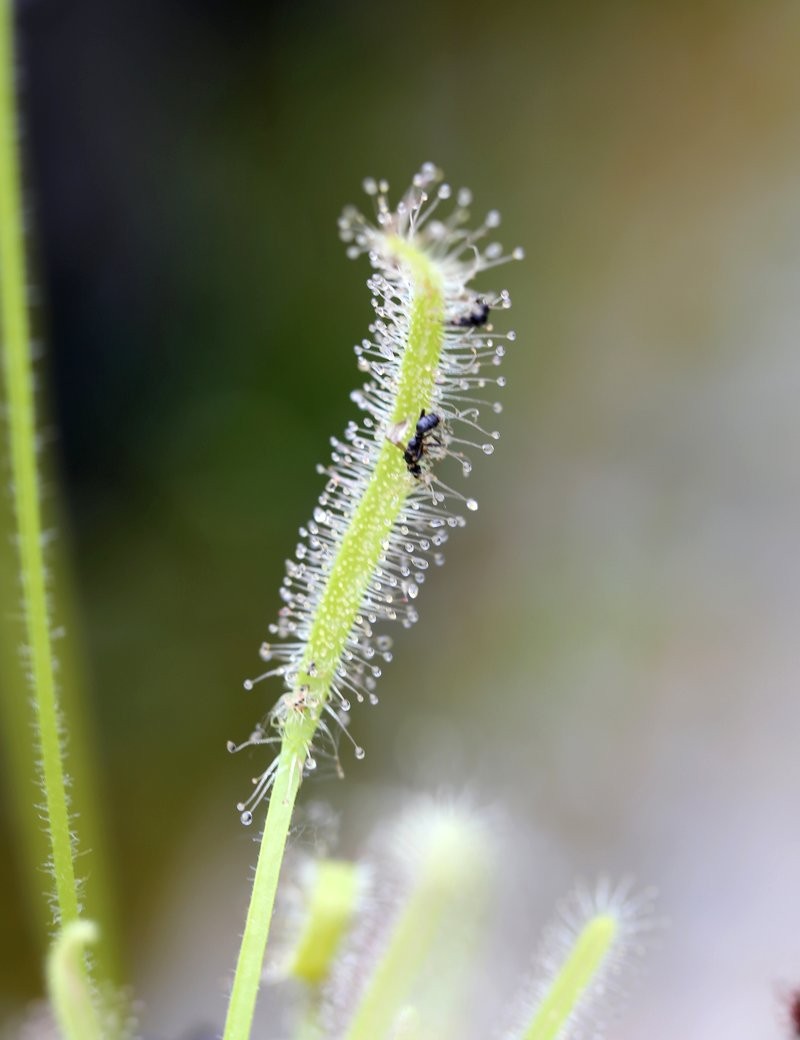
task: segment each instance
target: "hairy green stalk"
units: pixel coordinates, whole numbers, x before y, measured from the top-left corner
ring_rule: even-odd
[[[98,977],[120,986],[125,980],[120,958],[116,902],[108,868],[107,841],[98,799],[101,791],[94,754],[93,726],[83,692],[86,688],[77,610],[72,591],[74,587],[63,543],[59,539],[47,552],[52,588],[57,590],[57,625],[70,633],[70,638],[58,641],[58,696],[61,719],[68,720],[69,780],[69,803],[73,819],[80,819],[81,848],[91,850],[91,885],[78,884],[85,916],[103,924],[102,937],[92,949],[92,961]],[[33,730],[28,678],[19,651],[20,634],[16,624],[0,623],[0,741],[10,814],[13,821],[13,855],[18,864],[25,900],[25,919],[37,949],[44,951],[49,945],[52,928],[51,900],[43,899],[41,868],[50,855],[49,838],[33,805],[40,800],[42,780],[37,754],[32,745]],[[17,585],[19,564],[16,551],[16,526],[10,497],[0,495],[0,585],[10,599]]]
[[[401,453],[387,441],[379,454],[377,464],[349,526],[342,539],[315,616],[300,672],[311,691],[307,701],[315,708],[290,713],[285,722],[277,770],[261,842],[255,878],[228,1009],[224,1040],[245,1040],[249,1037],[278,881],[294,805],[303,770],[338,665],[369,582],[380,561],[384,543],[398,517],[408,491],[408,474]],[[387,246],[404,266],[414,287],[407,344],[398,381],[394,411],[395,422],[429,407],[443,341],[444,293],[440,273],[425,253],[403,238],[389,238]]]
[[[19,151],[17,147],[14,69],[13,13],[11,0],[0,0],[0,322],[15,522],[15,538],[18,552],[26,643],[26,664],[29,675],[49,839],[50,867],[54,883],[54,909],[57,923],[61,931],[78,921],[80,909],[59,719],[59,711],[43,549],[42,519],[36,451],[34,383],[26,292],[26,277]],[[82,952],[74,956],[73,971],[81,976],[80,985],[87,995],[93,992]],[[3,717],[18,730],[21,711],[8,709]],[[17,758],[10,761],[20,767],[19,777],[27,781],[29,774]],[[5,693],[12,698],[21,687],[16,684]],[[92,1035],[76,1032],[69,1035],[76,1037]]]
[[[120,928],[117,895],[108,854],[109,838],[105,824],[107,807],[96,752],[97,742],[94,721],[86,695],[89,685],[81,635],[81,616],[75,594],[75,583],[68,554],[68,537],[48,549],[48,562],[52,579],[51,588],[57,591],[57,626],[69,633],[69,637],[59,640],[57,654],[59,711],[67,738],[67,761],[69,768],[69,804],[73,821],[80,821],[80,837],[78,851],[89,850],[90,860],[85,869],[91,880],[78,880],[83,916],[99,923],[101,934],[92,946],[91,961],[95,978],[114,987],[125,986],[126,978],[120,939]],[[118,1006],[122,997],[119,993],[111,998]]]
[[[47,836],[42,829],[38,813],[31,808],[38,793],[39,774],[35,756],[31,749],[31,711],[28,695],[28,685],[19,651],[20,634],[16,626],[2,620],[0,624],[0,738],[2,742],[2,767],[10,824],[13,828],[10,838],[14,858],[18,865],[25,903],[21,910],[24,914],[25,924],[38,950],[45,951],[49,943],[52,926],[52,915],[46,900],[42,898],[41,866],[49,856],[49,844]],[[16,526],[9,495],[0,494],[0,587],[3,591],[3,604],[12,599],[18,586],[18,562],[16,558]]]
[[[42,525],[36,461],[34,394],[27,309],[19,163],[15,134],[13,69],[12,8],[10,0],[0,0],[0,213],[0,297],[2,309],[3,362],[7,396],[10,449],[25,622],[36,719],[40,740],[45,794],[59,922],[64,925],[78,918],[78,899],[58,719],[58,712],[42,544]]]
[[[592,918],[581,931],[567,959],[548,988],[527,1028],[521,1035],[521,1040],[555,1040],[564,1035],[564,1029],[579,1007],[619,934],[619,922],[610,914],[601,914]]]

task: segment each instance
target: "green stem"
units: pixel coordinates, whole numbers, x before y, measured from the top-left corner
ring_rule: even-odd
[[[69,802],[73,821],[80,820],[80,850],[90,850],[91,883],[79,881],[83,917],[99,922],[102,929],[98,942],[93,946],[91,958],[95,979],[114,986],[125,987],[126,977],[120,945],[120,926],[117,900],[108,853],[109,837],[105,822],[107,808],[95,749],[97,745],[94,721],[86,695],[89,682],[84,658],[79,607],[74,594],[75,584],[68,553],[68,538],[59,538],[47,557],[53,589],[57,590],[58,625],[69,633],[69,638],[60,640],[57,649],[59,712],[65,722],[68,740]],[[116,1003],[125,998],[122,992],[113,997]],[[57,516],[58,528],[63,526]]]
[[[256,1001],[281,864],[283,858],[294,805],[301,778],[302,763],[295,762],[285,748],[281,754],[271,795],[241,944],[230,999],[223,1040],[245,1040],[249,1037]]]
[[[16,143],[13,0],[0,0],[0,318],[15,518],[1,527],[13,531],[22,586],[27,671],[30,674],[31,702],[39,746],[33,755],[30,750],[31,710],[24,678],[5,653],[0,664],[3,670],[2,711],[6,758],[16,792],[20,860],[25,863],[41,907],[34,915],[40,927],[49,914],[36,881],[41,862],[49,854],[54,881],[56,919],[62,927],[77,919],[79,908],[45,575],[35,429],[34,377],[30,349],[19,150]],[[85,846],[92,849],[91,916],[104,922],[103,937],[95,958],[101,975],[120,983],[119,957],[112,922],[113,901],[95,792],[94,763],[90,755],[90,729],[80,689],[83,688],[73,644],[67,644],[60,671],[63,693],[63,709],[70,722],[71,759],[74,772],[72,805],[80,817]],[[62,610],[71,597],[62,594],[70,584],[64,558],[52,559],[54,575],[61,590],[62,614],[74,629],[71,612]],[[38,781],[45,793],[48,836],[41,835],[38,812],[32,811],[33,782]],[[4,555],[0,570],[4,579],[12,577]]]
[[[311,710],[293,712],[286,720],[276,777],[264,828],[255,879],[228,1010],[224,1040],[246,1040],[249,1036],[280,869],[292,813],[303,770],[338,665],[370,581],[379,564],[385,542],[402,509],[409,486],[407,469],[397,448],[387,441],[382,448],[372,475],[340,545],[311,627],[298,681],[309,686]],[[395,422],[418,416],[421,409],[429,407],[443,341],[444,289],[438,269],[423,252],[404,239],[392,238],[385,246],[403,266],[413,286],[408,338],[400,370],[393,416]]]
[[[18,864],[26,904],[17,910],[32,935],[36,949],[44,952],[49,946],[52,929],[52,915],[46,900],[42,898],[41,866],[49,856],[49,840],[41,825],[38,813],[31,808],[39,793],[40,776],[35,755],[31,750],[32,722],[27,682],[19,650],[20,634],[16,625],[5,623],[5,618],[0,624],[0,735],[2,739],[2,769],[6,787],[10,823],[13,829],[10,835],[9,852]],[[10,498],[0,493],[0,587],[3,591],[3,603],[15,596],[18,586],[18,561],[16,557],[16,529]]]
[[[538,1006],[531,1022],[520,1040],[557,1040],[576,1011],[609,951],[618,933],[618,922],[610,914],[602,914],[591,919],[580,933],[570,954]]]
[[[25,622],[36,719],[39,736],[59,922],[63,926],[78,918],[78,900],[68,808],[58,722],[58,712],[42,547],[42,527],[36,463],[34,398],[27,308],[19,165],[15,131],[13,25],[11,0],[0,0],[0,209],[0,299],[2,303],[2,333],[12,471]]]

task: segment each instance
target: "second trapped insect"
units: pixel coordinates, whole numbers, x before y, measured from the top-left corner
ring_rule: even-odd
[[[484,326],[488,321],[491,309],[490,306],[483,297],[479,296],[473,300],[469,310],[450,321],[450,326],[458,328],[476,328]]]

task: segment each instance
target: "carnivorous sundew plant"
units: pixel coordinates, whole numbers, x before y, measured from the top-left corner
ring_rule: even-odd
[[[367,179],[363,186],[376,211],[371,219],[349,206],[340,217],[339,230],[351,259],[366,255],[374,271],[368,282],[376,314],[368,335],[355,349],[359,369],[368,378],[351,396],[361,416],[348,424],[342,439],[333,438],[331,461],[319,471],[327,479],[311,520],[304,526],[281,588],[282,608],[259,652],[266,669],[244,683],[247,690],[274,676],[284,685],[277,702],[242,744],[229,743],[230,751],[262,745],[276,752],[239,809],[243,823],[250,823],[259,804],[270,795],[253,890],[229,1007],[225,1040],[248,1036],[279,872],[294,803],[302,777],[314,771],[320,759],[330,756],[340,770],[337,748],[342,733],[352,743],[356,759],[365,753],[351,736],[346,718],[353,702],[376,701],[375,687],[383,664],[391,660],[391,640],[381,627],[396,620],[409,627],[418,617],[415,602],[429,566],[442,564],[442,548],[451,530],[465,525],[463,512],[478,509],[477,502],[455,486],[471,469],[474,455],[492,455],[499,433],[491,427],[502,406],[496,398],[505,381],[497,371],[515,332],[494,330],[495,315],[511,306],[508,292],[473,289],[472,281],[483,272],[523,255],[519,248],[508,253],[491,237],[501,218],[492,210],[477,227],[469,228],[470,191],[451,189],[434,165],[424,164],[394,209],[390,207],[387,182]]]

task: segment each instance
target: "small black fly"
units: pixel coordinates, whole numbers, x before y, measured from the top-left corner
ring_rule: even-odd
[[[417,422],[415,432],[408,442],[403,453],[403,457],[409,472],[418,479],[422,474],[420,463],[426,449],[426,439],[441,422],[441,417],[435,413],[426,413],[423,409]]]

